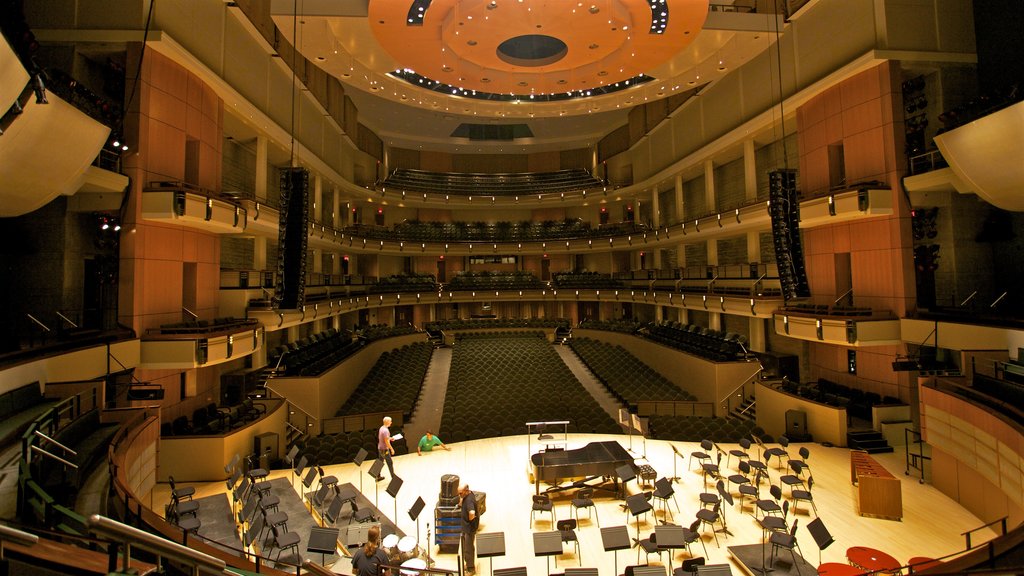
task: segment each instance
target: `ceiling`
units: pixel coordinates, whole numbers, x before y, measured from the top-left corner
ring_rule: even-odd
[[[272,0],[271,9],[275,24],[289,41],[297,35],[300,53],[342,82],[359,111],[359,121],[378,134],[387,146],[458,153],[529,153],[594,146],[603,136],[626,123],[629,108],[712,82],[768,48],[775,35],[767,33],[781,24],[775,15],[753,13],[737,5],[753,3],[742,0],[716,0],[713,9],[703,0]],[[534,136],[507,141],[473,141],[451,135],[461,123],[492,124],[527,124]],[[399,69],[413,70],[426,81],[414,84],[391,74]],[[503,100],[467,97],[475,91],[502,95]],[[529,36],[525,44],[508,43],[502,51],[502,41]],[[407,16],[423,13],[422,23],[409,24]],[[642,74],[654,78],[636,85],[635,79]],[[569,86],[574,97],[555,92]]]

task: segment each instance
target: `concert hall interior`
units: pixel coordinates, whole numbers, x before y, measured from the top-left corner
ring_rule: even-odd
[[[500,574],[806,574],[1024,572],[1024,200],[1023,4],[1017,0],[162,0],[0,0],[0,361],[0,574],[345,574],[375,525],[393,574],[462,574],[460,484],[469,485],[479,513],[475,570]]]

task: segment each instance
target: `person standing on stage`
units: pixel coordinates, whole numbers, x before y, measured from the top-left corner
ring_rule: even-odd
[[[367,542],[352,557],[353,573],[358,576],[377,576],[380,574],[390,574],[390,569],[385,569],[381,570],[379,566],[388,564],[389,560],[386,553],[379,547],[380,535],[380,527],[376,525],[368,529],[367,538]]]
[[[471,576],[475,575],[475,540],[476,532],[479,527],[479,518],[477,514],[477,505],[475,495],[469,489],[467,484],[462,484],[459,489],[461,512],[461,536],[462,552],[465,564],[465,574]]]
[[[392,418],[386,415],[383,419],[383,425],[379,428],[378,435],[378,459],[385,460],[392,480],[395,478],[392,456],[394,453],[394,449],[392,445],[392,440],[389,428],[392,422]],[[383,480],[383,474],[376,478],[378,481]]]

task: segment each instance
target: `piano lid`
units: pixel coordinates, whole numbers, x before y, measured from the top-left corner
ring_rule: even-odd
[[[605,441],[601,442],[592,442],[581,448],[569,450],[541,451],[531,456],[532,463],[537,466],[552,466],[614,462],[631,462],[635,459],[629,452],[616,441]]]

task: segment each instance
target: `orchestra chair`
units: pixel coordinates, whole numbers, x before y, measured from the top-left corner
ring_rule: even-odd
[[[588,487],[578,490],[571,503],[573,515],[579,523],[578,513],[580,509],[586,508],[588,511],[588,516],[592,516],[599,528],[599,517],[596,506],[593,499],[593,488]]]
[[[575,530],[577,526],[577,522],[576,519],[565,519],[557,521],[556,527],[560,534],[562,543],[572,542],[575,545],[576,555],[581,567],[582,563],[581,550],[578,538]]]
[[[689,461],[688,462],[688,471],[692,466],[692,461],[696,458],[700,466],[712,458],[709,453],[712,450],[713,444],[710,439],[704,439],[700,441],[701,451],[691,452]]]
[[[546,493],[532,496],[532,504],[530,526],[532,529],[535,515],[538,512],[547,512],[551,514],[551,524],[553,527],[556,523],[554,508],[549,496]]]

